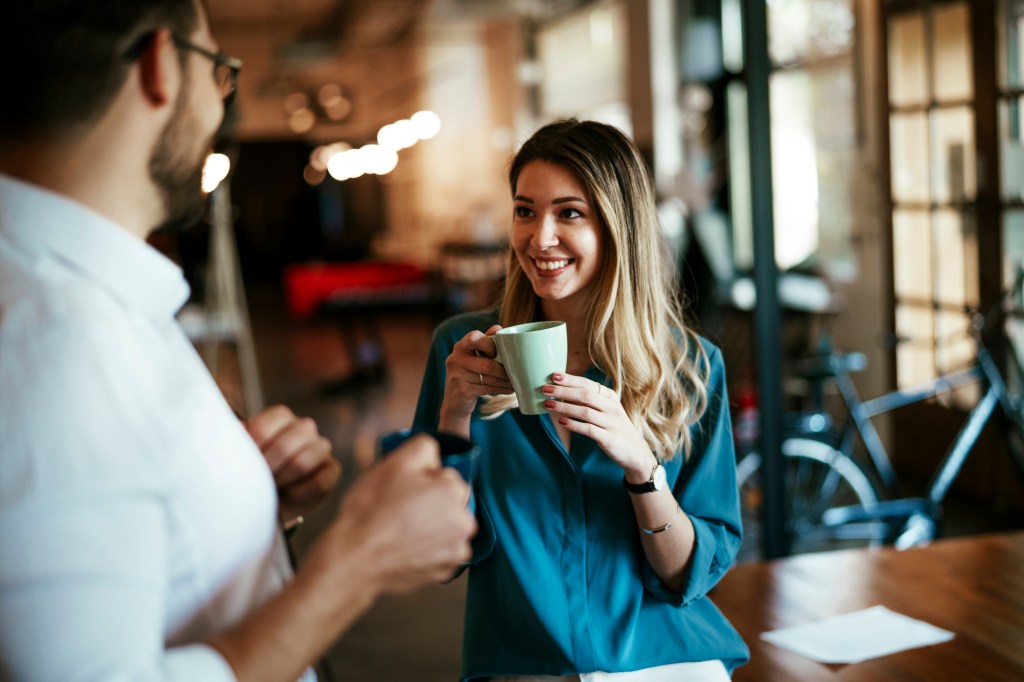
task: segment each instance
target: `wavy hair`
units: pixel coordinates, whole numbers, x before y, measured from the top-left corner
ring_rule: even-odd
[[[645,162],[634,144],[620,130],[600,122],[563,119],[540,128],[512,158],[509,177],[513,197],[522,168],[535,160],[558,164],[572,172],[586,188],[595,202],[606,244],[602,279],[584,313],[592,362],[610,378],[626,412],[660,460],[672,459],[680,449],[687,458],[691,448],[690,429],[707,407],[707,359],[699,339],[685,323],[679,288],[658,221],[653,183]],[[504,327],[535,320],[539,313],[538,299],[511,249],[499,320]],[[516,405],[515,395],[490,397],[481,404],[481,414],[492,418]]]

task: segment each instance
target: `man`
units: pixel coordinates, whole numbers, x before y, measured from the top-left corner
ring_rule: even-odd
[[[436,442],[423,436],[368,470],[348,491],[335,518],[292,581],[275,569],[277,513],[290,517],[318,501],[337,478],[337,467],[312,424],[277,406],[242,424],[235,418],[173,318],[188,293],[179,269],[144,242],[153,229],[187,222],[202,205],[198,178],[234,84],[238,65],[219,53],[197,0],[34,0],[7,7],[0,31],[0,78],[6,93],[0,117],[0,680],[290,680],[310,675],[308,667],[379,595],[404,591],[444,578],[467,557],[475,523],[465,508],[469,490],[454,472],[440,467]]]

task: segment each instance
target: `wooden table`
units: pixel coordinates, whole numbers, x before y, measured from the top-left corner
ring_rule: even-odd
[[[1024,681],[1024,531],[936,541],[931,546],[899,552],[890,548],[841,551],[797,556],[775,561],[735,565],[710,596],[738,630],[751,649],[751,661],[734,672],[734,682],[776,682],[834,680],[874,682],[894,680],[1016,682]],[[823,665],[760,641],[759,633],[878,605],[957,633],[953,641],[847,665]]]

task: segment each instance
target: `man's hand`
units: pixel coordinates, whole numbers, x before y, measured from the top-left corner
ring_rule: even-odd
[[[290,409],[280,404],[267,408],[245,422],[245,426],[267,461],[278,489],[281,518],[286,524],[309,511],[324,498],[337,482],[342,467],[333,456],[330,442],[319,433],[313,419],[296,417]]]
[[[324,562],[338,568],[347,560],[357,568],[369,594],[400,593],[449,578],[454,570],[471,557],[470,539],[476,531],[476,521],[466,508],[470,488],[455,470],[440,466],[439,446],[432,437],[420,435],[412,438],[373,466],[349,488],[342,501],[338,519],[326,532],[317,549],[314,564]]]

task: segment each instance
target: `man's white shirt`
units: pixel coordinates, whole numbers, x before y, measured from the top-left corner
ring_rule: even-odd
[[[276,529],[276,493],[269,469],[173,317],[189,295],[180,269],[152,247],[102,216],[62,196],[0,175],[0,679],[62,680],[234,680],[226,660],[201,641],[235,623],[278,591],[288,578]]]

